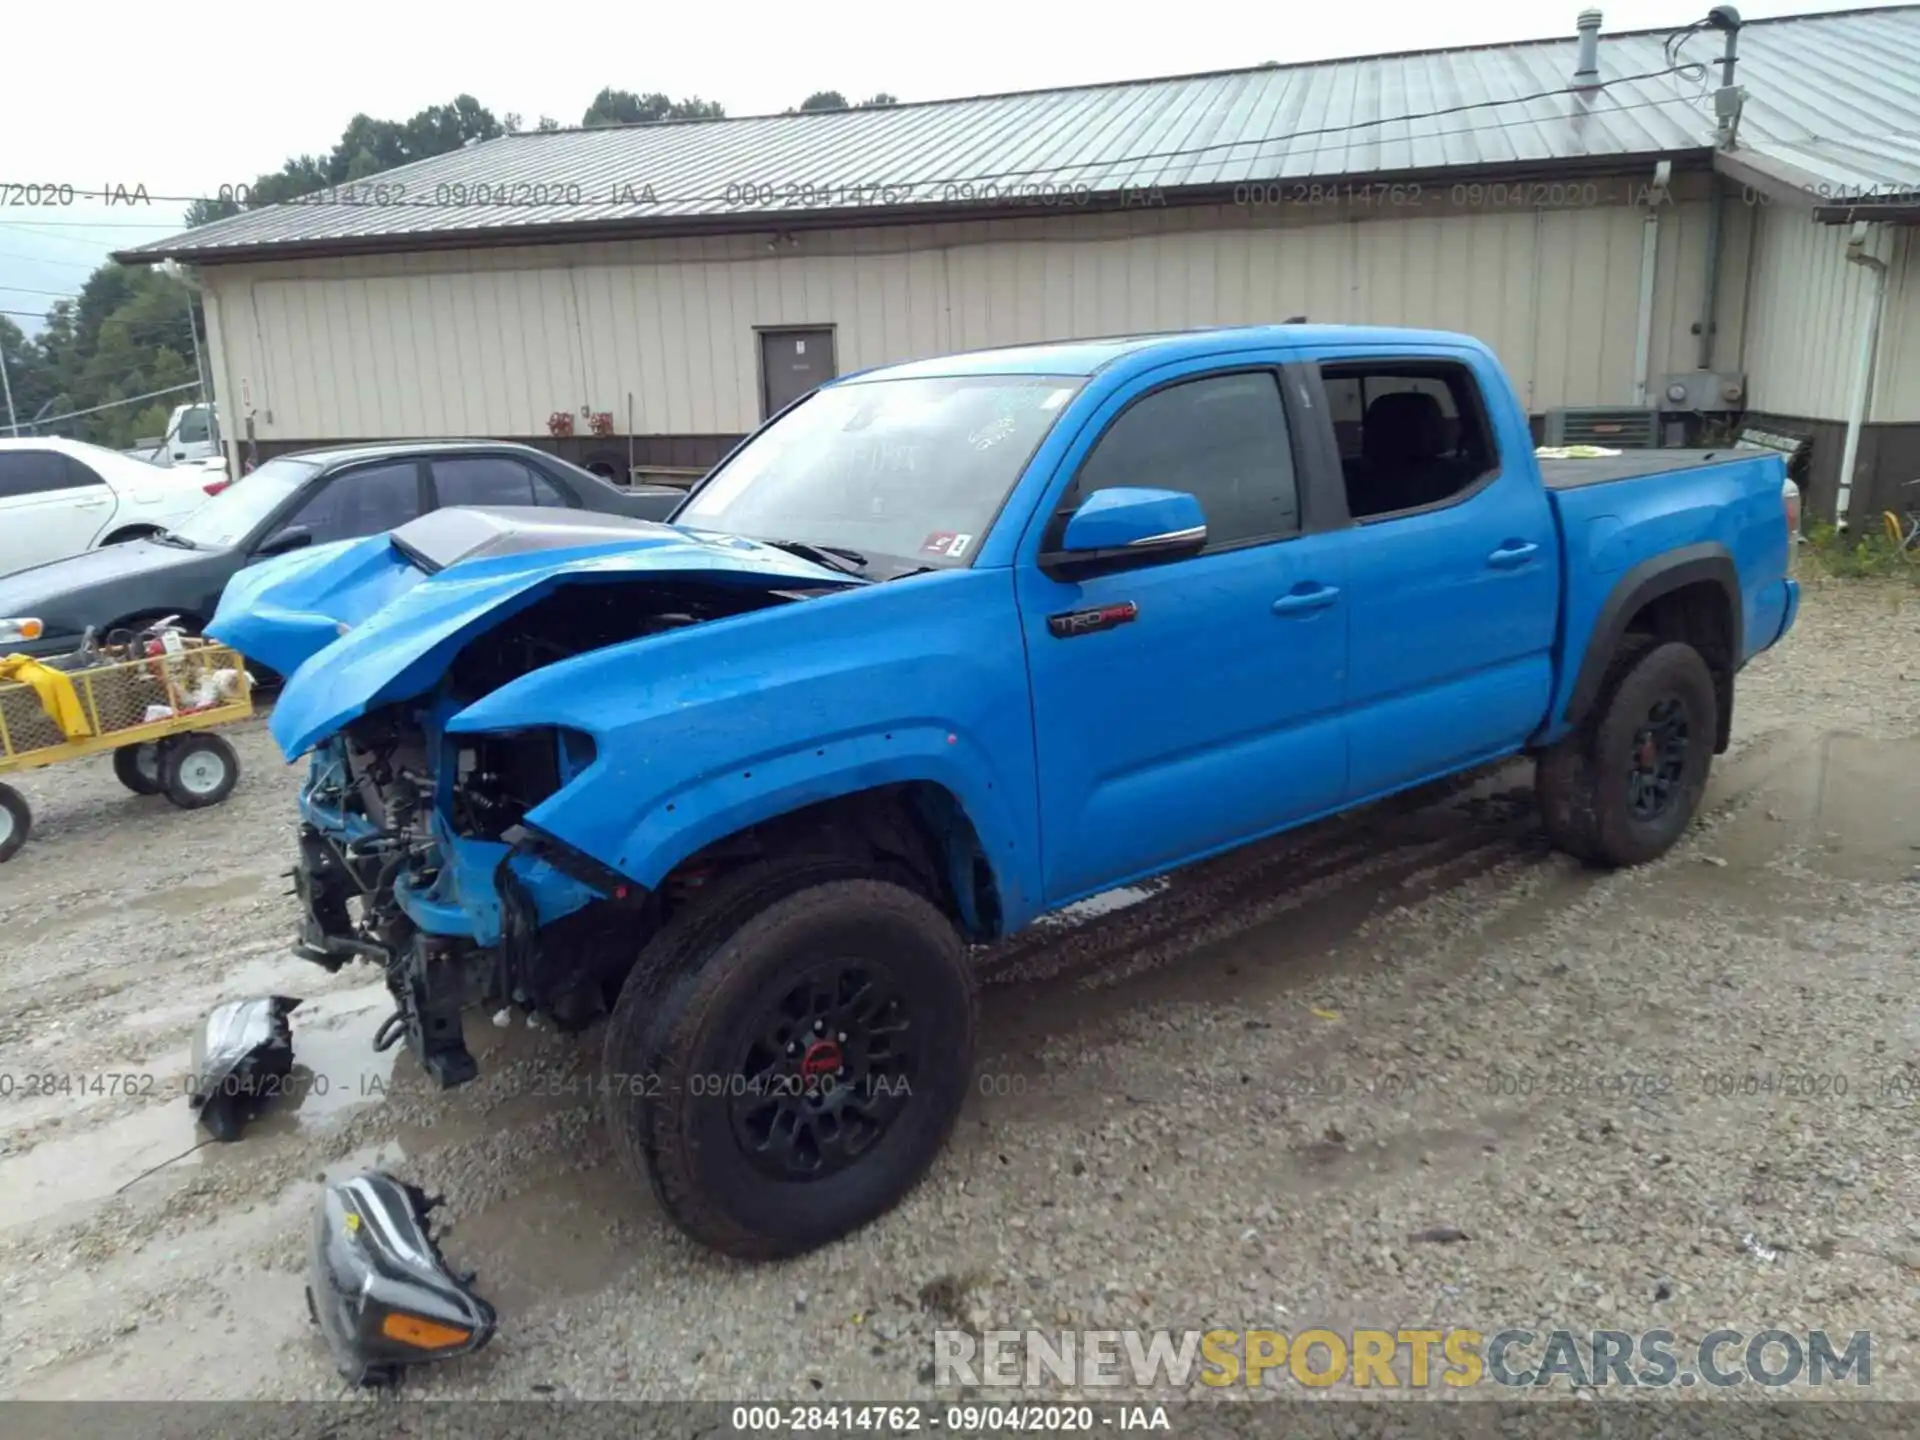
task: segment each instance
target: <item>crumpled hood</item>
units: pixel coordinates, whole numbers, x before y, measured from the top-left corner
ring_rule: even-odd
[[[383,535],[301,549],[248,566],[229,580],[207,633],[251,659],[289,677],[314,655],[390,600],[427,577]]]
[[[391,533],[275,559],[238,576],[225,593],[208,633],[290,676],[273,712],[269,730],[290,760],[379,705],[417,695],[432,687],[466,642],[564,584],[699,577],[719,583],[782,587],[854,586],[869,583],[757,542],[640,521],[571,549],[513,550],[513,524],[500,531],[509,540],[429,574],[407,553],[430,554],[450,523],[437,511]]]

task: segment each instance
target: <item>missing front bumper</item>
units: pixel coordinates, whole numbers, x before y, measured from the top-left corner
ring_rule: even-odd
[[[414,1186],[380,1172],[369,1172],[326,1186],[314,1220],[306,1301],[341,1374],[356,1385],[393,1385],[407,1366],[473,1353],[486,1345],[494,1333],[497,1317],[491,1305],[468,1289],[473,1277],[449,1270],[433,1238],[427,1217],[435,1203]]]

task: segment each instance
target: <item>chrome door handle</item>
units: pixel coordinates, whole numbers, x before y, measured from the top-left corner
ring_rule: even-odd
[[[1529,542],[1510,542],[1490,554],[1487,562],[1490,567],[1504,569],[1512,569],[1524,564],[1538,553],[1539,545]]]

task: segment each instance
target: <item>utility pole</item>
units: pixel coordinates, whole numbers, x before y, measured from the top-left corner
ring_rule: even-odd
[[[10,434],[17,439],[19,429],[3,349],[0,349],[0,390],[4,390],[5,400],[7,408]]]
[[[194,316],[194,290],[187,288],[187,315],[192,342],[201,401],[209,406],[209,434],[211,437],[213,419],[211,407],[213,397],[209,389]]]

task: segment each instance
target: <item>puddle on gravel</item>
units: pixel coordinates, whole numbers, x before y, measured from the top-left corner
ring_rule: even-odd
[[[163,1161],[168,1172],[185,1172],[221,1159],[223,1152],[258,1156],[262,1140],[325,1127],[352,1109],[384,1100],[400,1048],[376,1053],[371,1039],[392,1006],[383,984],[314,998],[292,1015],[295,1067],[284,1094],[268,1102],[248,1124],[239,1142],[188,1151],[208,1136],[197,1125],[185,1095],[190,1056],[183,1052],[172,1067],[154,1067],[155,1088],[172,1096],[72,1134],[46,1140],[23,1153],[0,1159],[0,1191],[9,1201],[0,1215],[0,1230],[12,1229],[105,1200]],[[51,1096],[39,1103],[50,1112],[65,1097]]]
[[[109,1316],[114,1338],[71,1358],[38,1360],[28,1345],[18,1349],[25,1373],[11,1392],[14,1399],[81,1400],[124,1392],[133,1383],[146,1400],[271,1393],[284,1379],[290,1346],[309,1346],[310,1361],[331,1368],[306,1311],[304,1259],[264,1266],[247,1258],[276,1237],[305,1237],[318,1187],[310,1178],[257,1205],[224,1211],[217,1225],[162,1238],[116,1257],[105,1270],[76,1267],[22,1296],[12,1317],[21,1336],[38,1334],[62,1317],[89,1314]],[[399,1142],[368,1145],[322,1168],[320,1176],[333,1182],[365,1169],[399,1167],[408,1157]],[[174,1293],[161,1319],[144,1307],[129,1311],[129,1301],[144,1294]],[[196,1279],[189,1295],[179,1295],[175,1287],[183,1275]]]
[[[1811,863],[1837,878],[1885,882],[1904,880],[1920,872],[1920,738],[1889,742],[1835,733],[1824,740],[1817,763],[1813,823],[1819,833]]]
[[[375,1035],[394,1007],[384,983],[307,999],[290,1017],[295,1062],[286,1097],[259,1115],[249,1132],[268,1135],[320,1128],[359,1106],[382,1102],[389,1093],[401,1044],[382,1052],[372,1048]]]
[[[444,1226],[445,1249],[452,1263],[478,1270],[475,1288],[506,1314],[521,1313],[541,1303],[592,1293],[612,1284],[623,1271],[645,1260],[646,1246],[634,1240],[634,1224],[658,1213],[649,1197],[638,1198],[632,1178],[618,1162],[610,1161],[592,1169],[553,1177]]]
[[[171,1028],[190,1033],[213,1007],[226,1000],[263,995],[306,996],[318,985],[334,982],[323,969],[290,954],[284,942],[276,940],[254,948],[263,953],[254,953],[217,977],[180,989],[169,1003],[148,1006],[138,1014],[126,1018],[128,1026],[144,1030]],[[309,999],[301,1014],[317,1002]]]
[[[176,1092],[174,1097],[72,1135],[43,1142],[27,1152],[0,1160],[0,1191],[8,1200],[0,1215],[0,1232],[59,1215],[70,1219],[72,1211],[106,1199],[151,1168],[165,1164],[169,1171],[184,1173],[201,1166],[204,1151],[190,1150],[206,1136],[198,1130],[184,1094]]]

